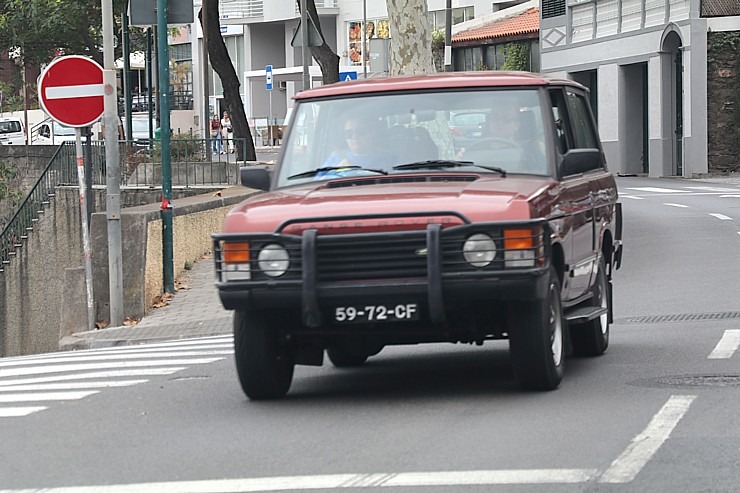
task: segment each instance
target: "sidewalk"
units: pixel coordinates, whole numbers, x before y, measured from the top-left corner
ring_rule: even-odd
[[[214,284],[215,278],[213,259],[209,256],[193,264],[193,268],[185,273],[181,278],[181,287],[167,305],[160,308],[154,308],[136,325],[103,329],[77,333],[60,340],[60,349],[66,350],[142,344],[167,340],[232,334],[232,312],[223,309]]]

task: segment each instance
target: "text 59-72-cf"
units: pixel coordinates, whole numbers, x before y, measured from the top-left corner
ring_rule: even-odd
[[[524,389],[554,390],[562,380],[566,354],[601,355],[608,346],[612,313],[611,278],[621,261],[621,211],[614,176],[608,171],[585,88],[573,82],[530,74],[477,72],[377,79],[331,85],[300,93],[279,161],[275,165],[242,167],[242,185],[264,191],[244,201],[227,215],[222,233],[213,235],[218,290],[224,307],[233,311],[237,371],[243,390],[250,399],[279,398],[289,392],[295,364],[322,365],[325,351],[335,367],[359,366],[386,346],[438,342],[483,344],[487,340],[508,339],[515,373]],[[463,132],[456,127],[460,115],[474,114],[480,128]]]

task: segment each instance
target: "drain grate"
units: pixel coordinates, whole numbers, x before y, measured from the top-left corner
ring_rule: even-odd
[[[687,375],[685,376],[675,376],[663,377],[656,379],[657,383],[661,385],[689,387],[740,387],[740,375]]]
[[[630,324],[631,323],[657,323],[672,322],[695,321],[708,321],[717,320],[736,319],[740,318],[740,311],[734,311],[730,312],[696,313],[661,315],[655,315],[641,316],[618,318],[614,320],[614,323]]]

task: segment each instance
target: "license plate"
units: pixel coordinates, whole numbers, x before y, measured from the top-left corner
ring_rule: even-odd
[[[336,307],[334,315],[335,321],[340,323],[363,322],[384,322],[407,321],[419,320],[419,311],[417,303],[408,303],[404,304],[371,305],[357,306],[344,306]]]

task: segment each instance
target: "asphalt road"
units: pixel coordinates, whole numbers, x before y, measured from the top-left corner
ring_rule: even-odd
[[[250,402],[243,396],[236,379],[229,337],[157,345],[0,360],[0,489],[49,492],[276,491],[334,491],[362,487],[369,491],[416,492],[737,492],[740,488],[740,355],[740,300],[737,295],[740,242],[740,185],[637,178],[619,178],[625,219],[624,265],[615,275],[615,318],[609,350],[603,357],[569,360],[563,385],[551,393],[521,392],[511,375],[506,342],[487,343],[483,347],[443,345],[387,348],[361,368],[338,370],[327,363],[322,367],[298,367],[288,398],[275,402]],[[69,388],[52,368],[60,364],[75,364],[82,371],[113,372],[86,379],[90,382],[111,382],[109,387]],[[16,401],[19,393],[31,395],[53,382],[60,400],[22,403],[47,407],[23,416]]]

